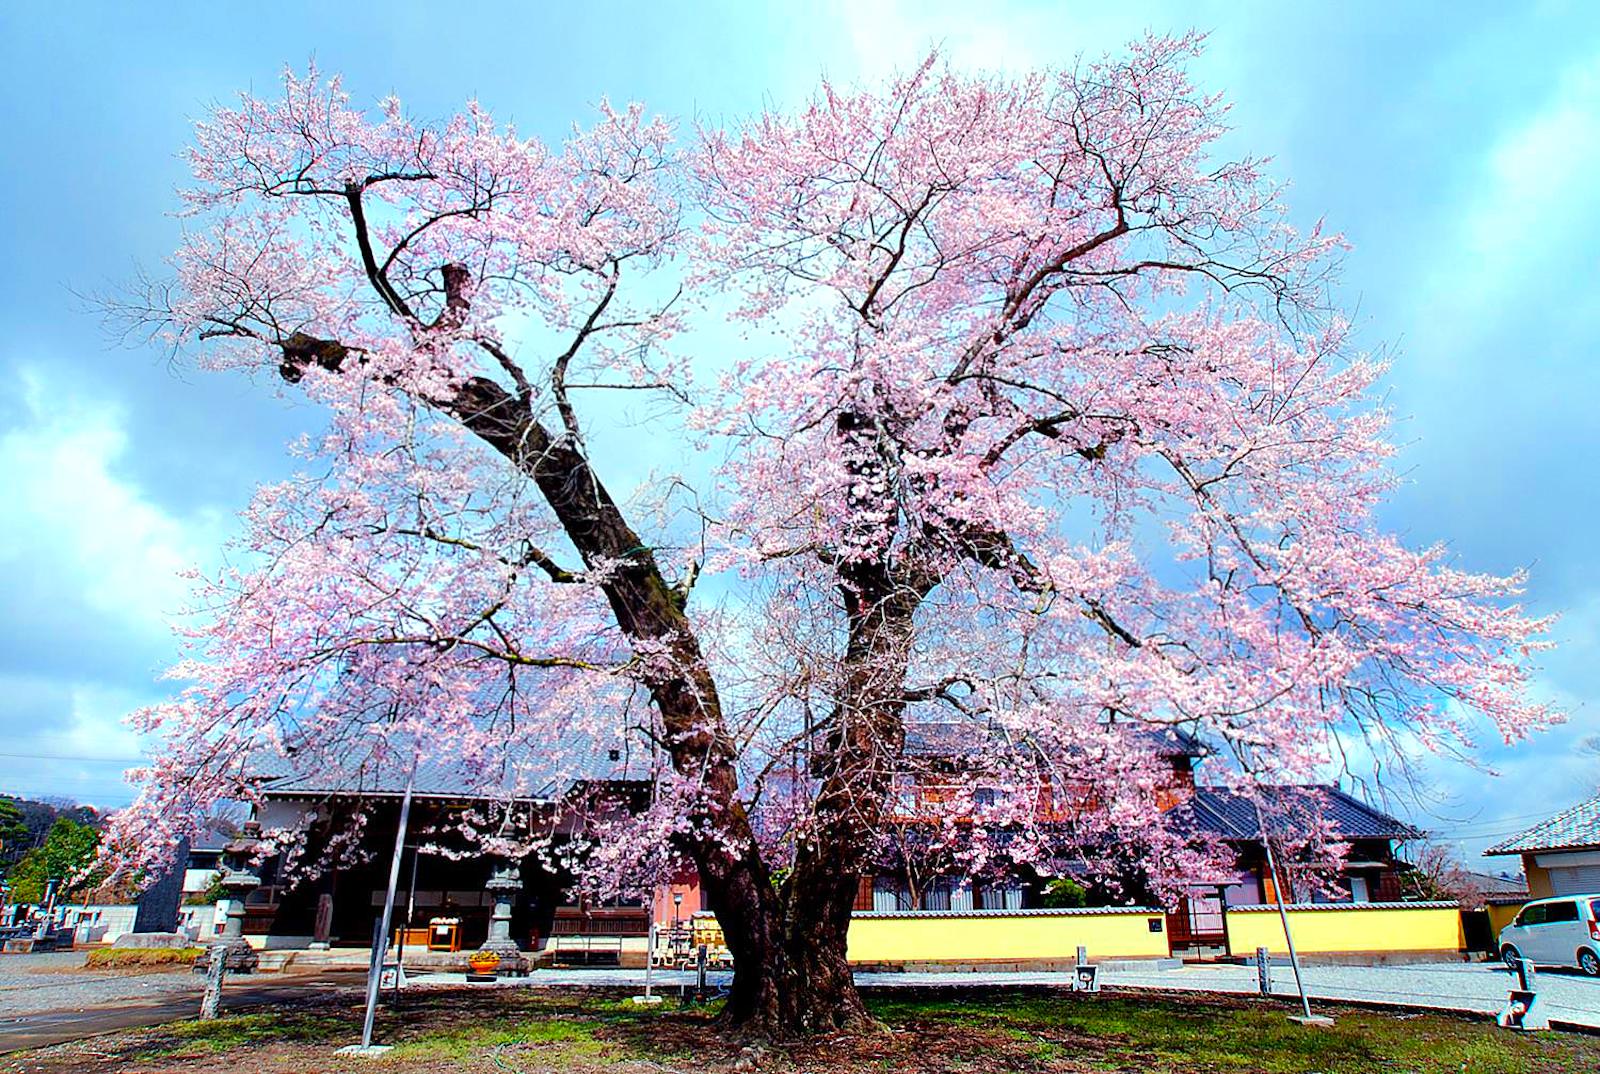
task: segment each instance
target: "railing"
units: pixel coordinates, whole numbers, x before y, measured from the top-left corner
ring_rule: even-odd
[[[551,931],[551,936],[644,936],[649,932],[649,911],[642,907],[601,907],[587,910],[573,906],[556,908]]]

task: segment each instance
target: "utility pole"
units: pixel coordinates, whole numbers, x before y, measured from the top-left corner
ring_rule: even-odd
[[[338,1050],[343,1053],[364,1054],[369,1055],[388,1051],[387,1046],[374,1046],[371,1041],[384,959],[386,953],[401,865],[407,834],[417,761],[414,756],[403,794],[385,900],[374,944],[370,966],[361,1044]]]
[[[1313,1016],[1310,1006],[1283,896],[1283,881],[1287,875],[1280,877],[1277,867],[1264,815],[1258,797],[1251,795],[1267,860],[1268,870],[1273,882],[1275,899],[1303,1012],[1302,1016],[1294,1020],[1306,1025],[1330,1025],[1332,1020],[1323,1016]]]

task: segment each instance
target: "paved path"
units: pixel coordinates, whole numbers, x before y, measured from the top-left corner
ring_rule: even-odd
[[[1450,963],[1392,966],[1317,966],[1305,968],[1307,990],[1313,999],[1382,1003],[1489,1014],[1499,1012],[1506,1000],[1512,975],[1497,963]],[[1117,973],[1110,966],[1100,979],[1106,988],[1185,990],[1243,994],[1258,992],[1254,966],[1211,965]],[[1000,987],[1026,985],[1069,988],[1070,973],[907,973],[858,973],[855,980],[864,987]],[[1549,1018],[1577,1025],[1600,1028],[1600,981],[1571,973],[1540,971],[1536,983]],[[523,979],[506,979],[495,983],[498,987],[541,986],[581,986],[643,989],[643,970],[540,970]],[[656,972],[653,976],[656,989],[669,995],[693,981],[693,973]],[[1296,993],[1292,972],[1286,964],[1272,967],[1273,994],[1293,997]],[[411,984],[421,987],[463,985],[463,974],[430,974],[411,978]],[[708,982],[719,986],[727,983],[728,973],[708,973]]]
[[[1451,963],[1380,966],[1311,966],[1303,969],[1308,994],[1313,998],[1395,1004],[1492,1014],[1503,1008],[1514,976],[1498,963]],[[1231,993],[1256,993],[1258,986],[1254,966],[1187,966],[1179,970],[1110,975],[1103,979],[1109,985],[1119,987],[1186,989]],[[1600,979],[1590,979],[1573,972],[1539,971],[1535,983],[1546,1014],[1550,1019],[1600,1029]],[[1288,965],[1272,966],[1273,994],[1294,996],[1296,992],[1292,971]]]
[[[0,956],[0,1017],[176,996],[200,991],[204,981],[186,968],[161,968],[144,972],[84,970],[85,953],[81,950],[43,953]]]
[[[139,974],[83,971],[83,951],[13,956],[0,957],[0,1054],[52,1045],[122,1029],[150,1026],[195,1016],[204,980],[190,971],[167,971]],[[358,992],[361,974],[336,974],[256,976],[230,979],[224,988],[223,1007],[232,1009],[284,1002],[331,989],[347,988]]]

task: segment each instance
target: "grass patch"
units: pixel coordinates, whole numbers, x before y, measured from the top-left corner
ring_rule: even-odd
[[[192,965],[203,949],[199,947],[179,948],[113,948],[92,949],[86,956],[85,967],[91,969],[110,969]]]
[[[552,1059],[559,1055],[566,1058],[598,1057],[609,1049],[596,1035],[604,1023],[593,1020],[561,1016],[551,1019],[528,1020],[489,1027],[463,1027],[427,1033],[398,1045],[394,1052],[396,1059],[417,1058],[434,1058],[464,1062],[486,1053],[502,1057],[527,1052],[539,1052],[542,1059]]]
[[[1600,1041],[1566,1033],[1521,1037],[1484,1022],[1433,1014],[1399,1014],[1349,1008],[1336,1011],[1334,1027],[1305,1028],[1288,1021],[1289,1010],[1279,1004],[1214,998],[1005,996],[983,1001],[954,1004],[948,997],[918,998],[883,997],[869,1002],[876,1015],[892,1026],[931,1025],[969,1030],[998,1029],[1019,1042],[1032,1042],[1040,1059],[1081,1063],[1068,1069],[1138,1070],[1150,1074],[1196,1070],[1269,1074],[1369,1074],[1373,1071],[1404,1071],[1419,1074],[1527,1074],[1600,1068]]]
[[[1600,1070],[1600,1040],[1575,1034],[1514,1035],[1485,1022],[1432,1014],[1406,1015],[1332,1007],[1333,1028],[1301,1028],[1286,1020],[1291,1009],[1281,1003],[1197,996],[982,991],[869,994],[868,1003],[887,1031],[770,1047],[748,1062],[741,1042],[718,1034],[714,1008],[681,1009],[670,999],[659,1008],[638,1007],[619,994],[572,990],[422,990],[407,994],[399,1008],[381,1008],[374,1039],[396,1047],[371,1070],[376,1074],[440,1074],[447,1072],[602,1074],[669,1070],[683,1074],[721,1074],[752,1066],[763,1074],[1034,1074],[1548,1074]],[[34,1074],[76,1074],[90,1068],[112,1074],[220,1074],[234,1070],[342,1074],[354,1068],[332,1057],[332,1050],[360,1038],[361,998],[352,990],[273,1009],[96,1038],[92,1043],[30,1053],[26,1069]]]
[[[159,1054],[170,1054],[176,1051],[199,1051],[222,1052],[268,1044],[320,1043],[335,1039],[348,1028],[348,1019],[342,1016],[305,1012],[262,1012],[245,1014],[229,1014],[213,1020],[196,1020],[173,1023],[162,1028],[165,1047],[154,1050]]]

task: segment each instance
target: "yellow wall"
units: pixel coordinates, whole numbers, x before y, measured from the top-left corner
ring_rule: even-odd
[[[1548,871],[1537,863],[1535,853],[1526,853],[1522,855],[1523,867],[1531,899],[1536,899],[1552,897],[1554,893],[1549,877]]]
[[[964,962],[1074,959],[1078,945],[1086,947],[1090,960],[1117,957],[1166,957],[1170,950],[1161,911],[1112,909],[1085,911],[980,911],[951,913],[855,914],[848,935],[848,958],[854,962]],[[1150,929],[1152,919],[1161,926],[1157,932]]]
[[[1300,954],[1369,953],[1426,951],[1457,952],[1466,947],[1459,909],[1453,904],[1433,903],[1413,904],[1380,903],[1372,904],[1323,904],[1290,908],[1288,914],[1297,950]],[[1231,949],[1235,955],[1247,955],[1263,945],[1275,953],[1288,952],[1278,912],[1273,906],[1247,909],[1234,908],[1227,911],[1227,925]]]
[[[1488,903],[1484,908],[1488,915],[1491,930],[1497,938],[1500,931],[1512,921],[1525,903],[1520,901],[1515,903]]]

